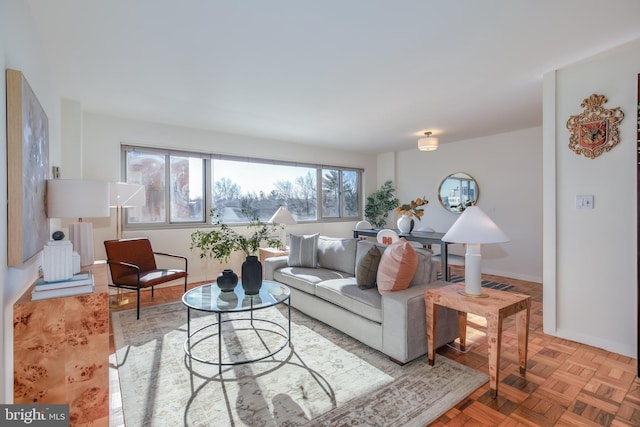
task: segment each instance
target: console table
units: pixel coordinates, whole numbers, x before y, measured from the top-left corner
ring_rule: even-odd
[[[446,282],[450,280],[450,273],[448,267],[448,242],[441,241],[445,233],[436,232],[414,231],[410,233],[402,233],[395,229],[399,236],[409,241],[415,241],[420,243],[424,246],[435,244],[440,245],[441,251],[441,261],[443,278]],[[353,234],[355,239],[361,236],[376,237],[378,233],[382,229],[354,229]]]
[[[69,404],[70,425],[109,426],[109,316],[107,271],[106,264],[96,264],[84,269],[92,271],[95,289],[94,293],[32,301],[31,294],[35,283],[20,297],[13,307],[14,339],[14,404]]]
[[[483,293],[488,294],[487,298],[472,297],[461,294],[465,286],[456,283],[434,289],[426,290],[424,294],[426,309],[428,360],[429,365],[433,366],[435,357],[436,328],[437,310],[438,306],[450,308],[458,311],[459,336],[461,349],[464,351],[466,344],[467,313],[478,315],[486,318],[489,366],[490,391],[491,397],[497,398],[503,318],[516,314],[516,328],[518,340],[518,350],[520,374],[524,376],[526,372],[529,320],[530,316],[531,296],[492,289],[483,289]]]

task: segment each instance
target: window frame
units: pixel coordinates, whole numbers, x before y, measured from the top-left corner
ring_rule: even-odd
[[[152,223],[136,222],[129,222],[128,215],[124,212],[123,224],[125,230],[179,229],[212,226],[211,210],[213,206],[213,160],[226,160],[250,163],[270,164],[277,166],[293,166],[316,169],[316,219],[312,220],[306,219],[298,221],[298,223],[323,223],[353,221],[360,221],[363,217],[363,181],[364,169],[358,167],[340,166],[253,157],[200,152],[122,143],[121,148],[121,174],[123,181],[127,182],[127,152],[140,152],[165,156],[165,169],[164,173],[165,185],[164,191],[165,205],[164,221]],[[204,221],[171,221],[171,169],[170,164],[172,156],[201,158],[203,162],[203,199]],[[322,213],[323,201],[322,186],[323,170],[338,170],[339,182],[339,215],[334,217],[324,217]],[[357,177],[358,211],[357,215],[351,216],[344,215],[345,211],[343,175],[344,171],[355,172]],[[232,224],[236,226],[246,225],[249,221]]]

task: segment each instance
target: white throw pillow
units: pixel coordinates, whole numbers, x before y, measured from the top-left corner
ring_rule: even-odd
[[[288,265],[292,267],[302,267],[317,268],[318,264],[317,249],[318,245],[319,233],[311,235],[298,235],[290,234],[290,244],[288,261]]]

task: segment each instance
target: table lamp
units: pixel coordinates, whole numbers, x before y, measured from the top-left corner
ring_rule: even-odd
[[[280,240],[284,243],[285,248],[287,246],[286,237],[286,233],[285,226],[290,225],[297,224],[295,220],[288,209],[284,206],[280,206],[274,214],[268,221],[268,223],[272,223],[279,224],[283,225],[283,231],[285,234],[285,238]]]
[[[109,207],[116,208],[116,238],[120,239],[124,237],[123,218],[124,209],[132,207],[138,207],[145,206],[146,202],[146,198],[145,187],[140,184],[132,184],[123,182],[109,183]]]
[[[453,243],[461,243],[466,245],[465,262],[465,289],[463,294],[472,297],[485,297],[489,295],[481,293],[481,245],[508,242],[509,240],[508,236],[477,206],[470,206],[464,210],[460,217],[452,226],[442,238],[443,241]]]
[[[66,179],[47,180],[47,217],[52,218],[78,218],[78,222],[69,224],[69,240],[73,243],[73,248],[80,256],[80,262],[82,266],[94,264],[94,254],[93,231],[92,222],[83,222],[81,218],[88,218],[109,217],[109,184],[105,181],[77,180]]]

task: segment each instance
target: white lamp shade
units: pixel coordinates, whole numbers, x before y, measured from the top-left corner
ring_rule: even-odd
[[[79,180],[62,179],[56,179],[52,180],[47,180],[47,214],[49,218],[86,218],[109,217],[109,184],[105,181]]]
[[[420,138],[418,141],[418,149],[421,151],[434,151],[438,149],[438,145],[439,143],[438,138],[430,136],[426,136],[428,137]]]
[[[109,203],[110,207],[135,207],[144,206],[146,203],[145,187],[140,184],[132,184],[123,182],[109,183]]]
[[[105,181],[56,179],[47,181],[47,213],[49,218],[86,218],[109,217],[109,183]],[[91,222],[82,222],[69,225],[69,239],[72,243],[74,249],[80,256],[82,266],[93,264],[94,259],[93,231]]]
[[[281,206],[268,221],[269,223],[273,223],[285,225],[292,225],[297,223],[291,214],[285,206]]]
[[[478,206],[469,206],[441,239],[446,242],[473,244],[487,244],[508,242],[510,239]]]

